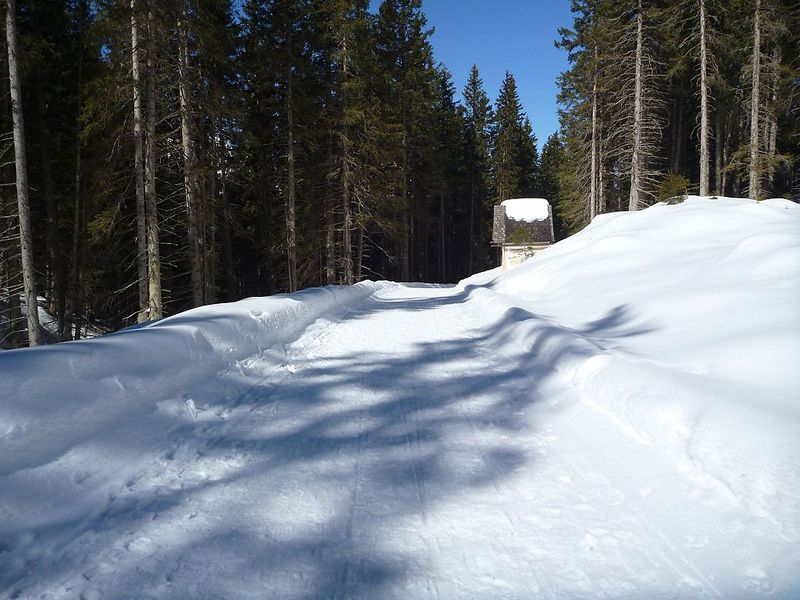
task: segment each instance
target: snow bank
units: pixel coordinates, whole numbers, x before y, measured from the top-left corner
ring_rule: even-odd
[[[800,534],[800,357],[800,206],[778,198],[758,203],[742,199],[690,197],[680,205],[657,205],[639,212],[602,215],[580,233],[545,250],[515,270],[504,273],[474,291],[484,306],[503,311],[502,333],[515,339],[518,346],[544,360],[582,394],[585,402],[617,423],[621,431],[666,455],[678,470],[728,491],[731,500],[772,521],[795,540]]]
[[[201,307],[146,325],[91,340],[0,353],[0,476],[51,462],[77,444],[100,433],[129,425],[132,419],[140,421],[141,427],[127,427],[135,435],[163,427],[156,414],[162,403],[175,401],[179,407],[185,404],[190,412],[207,398],[226,396],[222,376],[230,380],[257,358],[259,374],[266,376],[281,365],[286,345],[295,340],[316,320],[345,309],[352,303],[362,300],[384,285],[364,281],[354,286],[314,288],[288,295],[246,299],[238,302]]]
[[[529,222],[547,220],[550,213],[550,206],[548,200],[541,198],[520,198],[505,200],[500,204],[505,207],[507,217],[512,220]]]

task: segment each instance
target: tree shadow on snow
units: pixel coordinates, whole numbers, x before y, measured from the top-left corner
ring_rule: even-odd
[[[523,309],[509,309],[493,324],[472,330],[467,337],[440,343],[419,343],[405,356],[340,352],[328,357],[294,359],[291,371],[277,372],[233,399],[218,398],[216,388],[192,391],[205,418],[195,421],[163,411],[152,415],[152,426],[170,432],[162,448],[138,447],[134,438],[120,439],[118,452],[154,454],[154,463],[126,488],[102,501],[87,504],[87,512],[55,511],[31,532],[5,526],[9,542],[0,547],[0,564],[11,567],[0,580],[8,597],[25,597],[26,587],[53,588],[78,567],[57,554],[85,547],[84,587],[95,585],[102,598],[246,598],[259,586],[265,597],[405,597],[435,594],[436,581],[417,581],[430,567],[419,562],[426,549],[423,533],[428,519],[454,500],[497,487],[535,459],[523,442],[536,434],[537,421],[529,407],[546,402],[542,388],[562,362],[588,352],[580,340],[639,335],[648,328],[634,325],[631,310],[621,305],[602,318],[574,330],[556,326]],[[474,287],[451,296],[367,302],[347,319],[365,319],[376,311],[420,312],[467,301]],[[2,554],[23,546],[53,549],[50,554],[28,553],[27,563],[3,561]],[[176,457],[195,456],[214,473],[189,473],[178,471]],[[38,503],[47,490],[34,488],[21,491]],[[559,348],[543,363],[539,353],[552,346]],[[508,357],[510,342],[517,343],[518,352]],[[480,366],[476,372],[463,372],[466,364]],[[208,568],[221,575],[210,582]],[[528,336],[526,323],[537,325]]]

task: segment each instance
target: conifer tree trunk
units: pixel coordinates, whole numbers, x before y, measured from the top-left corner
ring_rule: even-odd
[[[409,218],[410,208],[408,204],[407,163],[408,154],[407,143],[407,136],[405,132],[405,116],[403,122],[402,153],[403,151],[401,170],[401,192],[403,207],[402,238],[400,242],[401,281],[410,281],[410,261],[411,229],[409,225]]]
[[[475,244],[475,216],[475,174],[473,171],[470,181],[470,203],[469,222],[468,245],[468,273],[469,275],[473,274],[473,255]]]
[[[642,155],[642,80],[643,44],[643,25],[642,2],[638,0],[637,22],[635,81],[633,135],[634,136],[631,163],[630,190],[628,210],[633,211],[638,209],[641,195]]]
[[[590,221],[593,220],[596,214],[598,204],[597,197],[597,105],[597,69],[596,64],[593,75],[592,90],[592,113],[591,136],[590,197],[589,203]],[[598,50],[595,46],[594,53],[595,64],[598,58]]]
[[[217,178],[215,172],[208,180],[205,186],[200,185],[202,180],[198,169],[196,176],[198,183],[198,206],[200,237],[199,250],[201,261],[201,268],[203,288],[203,304],[211,304],[216,302],[217,296],[216,280],[217,270],[217,214],[216,210],[217,188]],[[210,199],[210,205],[206,205],[206,199]],[[195,160],[197,156],[197,150],[195,150]]]
[[[18,45],[16,21],[16,0],[7,0],[6,29],[10,89],[15,156],[16,184],[23,284],[27,307],[28,340],[31,347],[44,343],[38,316],[38,299],[33,251],[33,244],[28,187],[24,124],[22,108],[22,94],[18,61]]]
[[[335,212],[335,208],[336,200],[333,194],[326,194],[325,201],[325,250],[324,255],[325,267],[324,272],[325,280],[327,285],[333,285],[337,283],[336,231]],[[331,144],[334,149],[339,141],[335,133]]]
[[[777,154],[777,141],[778,125],[776,113],[777,111],[776,105],[778,101],[779,70],[780,66],[780,46],[776,46],[772,53],[770,102],[772,107],[768,120],[767,145],[767,155],[770,159],[769,164],[769,177],[770,191],[774,190],[776,169],[774,160]]]
[[[346,35],[343,34],[341,39],[342,81],[343,109],[345,113],[345,121],[342,134],[342,195],[343,229],[342,263],[344,283],[349,285],[354,283],[353,264],[352,233],[351,188],[350,155],[351,149],[349,128],[346,119],[347,112],[349,108],[346,84],[349,76],[349,56]]]
[[[163,315],[157,203],[155,163],[156,140],[155,65],[155,22],[153,0],[148,3],[147,23],[148,27],[146,68],[147,72],[147,106],[145,128],[145,171],[144,176],[147,250],[148,284],[149,301],[148,306],[148,319],[153,320],[161,319]]]
[[[325,280],[328,285],[332,285],[336,283],[336,264],[335,241],[335,222],[333,200],[330,198],[326,198],[326,219],[325,254]]]
[[[727,114],[724,125],[724,138],[722,152],[722,160],[723,168],[721,186],[722,193],[723,195],[727,193],[729,177],[728,176],[728,172],[724,167],[728,165],[729,157],[729,151],[732,135],[732,130],[736,127],[735,123],[731,123],[731,116]]]
[[[203,239],[199,205],[199,192],[195,142],[193,135],[190,95],[189,72],[188,29],[186,0],[181,0],[177,23],[179,42],[179,86],[182,150],[183,152],[185,198],[187,211],[190,276],[192,295],[192,305],[196,307],[205,304],[204,270],[202,257]]]
[[[77,69],[77,102],[75,120],[76,130],[73,217],[73,223],[71,243],[71,262],[64,320],[60,334],[60,338],[65,341],[73,338],[72,328],[75,315],[78,310],[82,261],[82,247],[85,228],[83,214],[82,189],[82,142],[81,138],[82,128],[81,117],[83,110],[83,87],[84,22],[88,12],[87,7],[87,0],[81,0],[78,5],[79,17],[79,49]]]
[[[134,146],[134,174],[136,198],[137,256],[138,289],[139,297],[139,308],[137,320],[140,324],[148,320],[149,297],[146,206],[144,182],[143,120],[142,104],[143,88],[141,79],[140,42],[137,0],[131,0],[131,65],[133,85],[133,124]]]
[[[364,251],[364,230],[363,226],[359,226],[357,230],[355,259],[354,264],[354,276],[358,282],[362,279],[362,270]]]
[[[758,199],[761,193],[760,186],[759,151],[760,147],[759,132],[760,86],[760,70],[761,4],[760,0],[755,0],[752,66],[751,120],[750,127],[750,156],[749,179],[749,198]]]
[[[709,195],[709,183],[708,110],[707,69],[706,24],[706,0],[699,0],[700,30],[700,94],[701,98],[700,133],[700,173],[699,196],[705,196]]]
[[[237,298],[237,290],[234,266],[232,240],[229,205],[228,201],[227,178],[223,165],[219,167],[221,175],[220,179],[221,193],[220,197],[222,221],[223,253],[222,259],[224,264],[227,300],[233,300]]]
[[[60,328],[64,321],[65,306],[64,285],[65,281],[59,235],[59,225],[58,208],[55,196],[50,153],[51,136],[47,122],[47,114],[41,70],[37,70],[36,81],[36,99],[40,144],[40,164],[44,199],[47,218],[47,240],[48,266],[47,273],[48,309],[51,314],[55,314]]]
[[[722,187],[723,176],[722,172],[723,166],[723,149],[725,137],[723,130],[723,125],[722,110],[717,110],[715,114],[715,193],[718,195],[724,195],[723,185]]]
[[[440,245],[440,279],[442,283],[446,282],[446,249],[445,226],[444,192],[444,190],[440,190],[439,199],[439,203],[440,213],[439,217],[440,225],[439,229]]]
[[[343,219],[343,247],[342,251],[343,257],[343,279],[345,284],[354,284],[354,278],[353,259],[352,236],[352,213],[350,199],[350,181],[349,168],[346,163],[343,167],[345,173],[343,176],[343,195],[342,199]]]
[[[286,100],[287,122],[287,186],[286,209],[287,259],[288,265],[288,282],[289,292],[297,291],[296,248],[296,210],[294,132],[293,79],[291,53],[291,33],[287,42],[290,58],[287,70],[287,93]]]
[[[604,154],[604,145],[601,141],[598,145],[598,207],[597,211],[599,215],[606,212],[606,203],[604,187],[604,170],[603,166]]]

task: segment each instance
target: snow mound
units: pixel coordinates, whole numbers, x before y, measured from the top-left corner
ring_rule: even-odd
[[[204,398],[183,398],[185,389],[204,389],[206,398],[227,394],[221,383],[223,375],[230,379],[254,366],[265,376],[280,367],[285,356],[285,346],[296,340],[314,321],[347,309],[348,305],[365,298],[384,285],[365,281],[354,286],[315,288],[293,294],[248,299],[233,303],[205,306],[151,323],[94,339],[1,353],[0,363],[0,477],[50,463],[86,439],[117,429],[126,435],[165,436],[157,411],[164,402],[191,400],[194,407]]]
[[[548,219],[550,214],[550,205],[547,199],[541,198],[520,198],[506,200],[500,203],[506,210],[506,215],[510,220],[529,222],[540,221]]]
[[[502,273],[480,288],[484,305],[513,316],[512,336],[520,348],[535,353],[580,392],[586,404],[613,420],[623,433],[662,453],[679,470],[700,481],[714,482],[735,501],[774,523],[786,535],[800,540],[800,312],[800,206],[786,200],[773,199],[762,202],[740,199],[690,196],[679,205],[656,205],[640,212],[601,214],[583,231],[541,252],[515,270]]]

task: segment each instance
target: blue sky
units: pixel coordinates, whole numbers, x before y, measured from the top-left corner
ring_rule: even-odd
[[[477,65],[489,96],[494,100],[507,70],[515,76],[523,106],[531,120],[540,148],[549,135],[558,130],[556,99],[557,92],[556,77],[567,68],[566,52],[554,47],[558,28],[572,24],[569,0],[423,0],[423,9],[430,25],[435,29],[432,41],[436,59],[445,64],[452,73],[459,97],[473,63]],[[375,10],[381,1],[371,0],[371,5]]]

